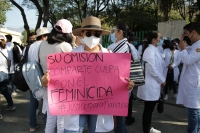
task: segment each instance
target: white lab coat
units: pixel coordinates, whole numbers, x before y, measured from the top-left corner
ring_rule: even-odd
[[[95,132],[108,132],[114,129],[114,125],[113,116],[111,115],[98,115],[97,117],[96,128]],[[78,131],[79,129],[79,115],[65,115],[64,118],[64,126],[65,124],[64,128],[67,130],[74,131]],[[82,45],[77,48],[71,51],[74,52],[84,52],[84,45]],[[108,53],[108,50],[104,48],[100,45],[102,50],[102,52]]]
[[[183,63],[183,67],[182,70],[179,84],[177,100],[176,103],[179,104],[183,104],[184,106],[189,108],[200,109],[200,50],[200,40],[199,40],[186,50],[182,50],[180,53],[180,58]]]
[[[180,72],[178,66],[179,65],[181,61],[179,57],[179,53],[181,53],[177,50],[175,50],[174,53],[174,61],[172,65],[174,73],[174,81],[178,82],[176,81],[178,81],[178,77]],[[165,68],[164,66],[165,70],[164,69],[165,78],[167,75],[168,67],[170,63],[170,61],[172,54],[170,49],[168,48],[164,50],[162,55],[163,55],[165,62]]]
[[[137,93],[137,97],[146,101],[155,101],[159,99],[161,90],[161,84],[165,82],[164,69],[164,59],[163,59],[161,54],[158,48],[150,44],[146,49],[143,55],[143,61],[145,61],[145,83],[143,86],[139,86],[138,89]]]

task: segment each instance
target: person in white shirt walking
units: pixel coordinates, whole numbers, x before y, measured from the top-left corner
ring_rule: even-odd
[[[179,56],[182,62],[183,62],[183,66],[180,78],[179,86],[178,90],[178,94],[176,103],[178,104],[182,104],[185,106],[187,117],[188,115],[188,127],[187,132],[190,133],[199,133],[200,131],[200,24],[193,22],[188,24],[183,27],[184,31],[182,38],[182,40],[184,36],[188,36],[192,44],[189,49],[186,48],[188,44],[187,45],[186,41],[181,40],[179,44],[179,47],[181,51]]]
[[[40,27],[39,30],[38,28],[36,32],[37,36],[36,34],[37,41],[36,41],[32,44],[30,46],[28,53],[28,61],[36,61],[34,60],[38,61],[38,55],[39,49],[41,42],[47,39],[49,32],[47,28],[45,27]],[[29,121],[30,131],[35,131],[38,126],[39,126],[37,122],[36,115],[36,110],[38,109],[38,105],[39,103],[37,99],[33,97],[32,91],[30,89],[30,95],[29,112],[29,117],[30,123]],[[25,47],[24,52],[26,49]]]

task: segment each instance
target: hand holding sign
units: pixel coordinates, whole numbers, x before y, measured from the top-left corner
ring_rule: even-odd
[[[124,54],[96,53],[64,53],[60,54],[49,55],[47,59],[48,63],[48,70],[50,70],[43,78],[45,86],[49,81],[48,90],[48,99],[50,110],[51,115],[82,114],[98,114],[126,116],[127,115],[129,94],[127,88],[127,80],[128,82],[128,88],[131,89],[135,84],[129,79],[125,79],[125,77],[129,77],[130,71],[130,54]]]

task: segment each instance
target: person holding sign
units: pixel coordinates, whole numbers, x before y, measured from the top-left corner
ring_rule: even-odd
[[[81,114],[79,115],[65,115],[64,118],[64,125],[65,123],[64,129],[65,127],[64,133],[82,133],[87,123],[88,128],[88,132],[91,133],[109,132],[109,131],[113,130],[114,126],[113,116],[111,115],[88,114]],[[100,41],[100,37],[103,35],[109,34],[109,31],[108,31],[101,29],[101,23],[99,19],[95,17],[91,16],[86,18],[84,18],[82,23],[82,27],[77,29],[73,30],[73,34],[76,36],[80,36],[82,34],[83,40],[82,38],[83,43],[82,45],[72,51],[73,52],[82,52],[91,53],[89,52],[96,53],[109,53],[108,49],[103,48],[101,44],[99,43]],[[50,71],[47,71],[45,75],[43,76],[42,81],[43,86],[47,86],[50,81]],[[133,88],[134,84],[131,80],[127,78],[128,86],[129,90]],[[98,80],[98,76],[97,79],[95,80]]]
[[[147,36],[148,43],[149,44],[143,47],[147,49],[144,49],[143,58],[144,63],[145,61],[145,85],[141,86],[138,87],[137,97],[138,97],[143,100],[144,100],[144,110],[142,120],[143,118],[143,132],[146,133],[161,133],[161,131],[157,130],[152,127],[151,126],[151,120],[153,111],[160,97],[161,91],[161,86],[165,87],[166,82],[165,73],[164,75],[165,65],[164,60],[162,56],[162,55],[157,47],[159,42],[160,42],[161,33],[160,33],[156,31],[152,31],[154,32],[149,32]]]
[[[48,54],[59,53],[66,52],[70,52],[72,49],[72,42],[76,42],[75,41],[72,35],[72,26],[71,22],[65,19],[62,19],[58,21],[52,30],[47,40],[42,42],[41,45],[39,53],[40,64],[42,68],[44,73],[47,71],[47,61],[46,59]],[[46,124],[45,133],[54,133],[54,131],[57,125],[57,133],[63,133],[64,131],[64,118],[61,116],[54,116],[49,113],[48,101],[47,96],[47,91],[43,89],[44,96],[43,97],[44,101],[43,104],[43,108],[42,112],[45,113],[47,113],[47,120]]]

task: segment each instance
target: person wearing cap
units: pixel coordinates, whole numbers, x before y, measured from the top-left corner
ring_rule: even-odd
[[[87,114],[89,115],[82,114],[84,115],[65,115],[64,118],[64,129],[65,127],[64,133],[82,133],[87,123],[88,128],[88,132],[91,133],[108,132],[112,130],[113,130],[114,126],[113,116],[109,115],[93,115]],[[95,17],[91,16],[87,17],[88,18],[83,19],[81,28],[78,28],[73,30],[73,34],[76,36],[80,36],[82,33],[82,38],[83,44],[81,45],[77,48],[71,51],[74,52],[103,52],[107,53],[110,51],[106,49],[102,47],[103,46],[99,43],[100,41],[100,36],[109,34],[109,31],[101,29],[101,23],[99,19]],[[43,76],[42,81],[43,86],[47,86],[50,81],[49,74],[49,72],[48,72]],[[129,89],[133,87],[134,83],[128,79],[127,80],[128,84],[129,83],[128,87]]]
[[[0,35],[0,72],[8,78],[8,70],[9,72],[8,67],[7,60],[10,60],[11,58],[11,54],[10,56],[8,49],[7,51],[6,42],[6,37],[4,35]],[[10,92],[8,90],[7,84],[8,84],[7,80],[4,79],[6,78],[0,77],[0,91],[3,96],[4,96],[8,104],[8,107],[7,105],[6,110],[14,110],[17,108],[14,105]]]
[[[71,52],[72,50],[72,43],[75,43],[75,39],[72,35],[72,25],[70,21],[66,19],[62,19],[57,22],[49,35],[49,36],[47,40],[42,42],[41,45],[39,53],[40,63],[44,73],[47,71],[47,59],[46,61],[47,55],[52,54],[66,52]],[[47,92],[48,86],[47,89],[44,89],[42,95],[43,93],[43,106],[42,113],[47,113],[47,119],[45,129],[45,133],[54,133],[56,126],[57,128],[57,133],[63,133],[64,131],[64,117],[60,116],[54,116],[50,114],[48,105]],[[38,91],[37,95],[39,93]]]
[[[49,32],[47,28],[45,27],[41,27],[36,30],[36,35],[37,41],[36,41],[32,44],[30,46],[28,53],[28,61],[36,61],[34,60],[38,61],[38,54],[41,43],[43,41],[47,39]],[[38,108],[38,104],[39,104],[38,100],[34,98],[32,93],[30,89],[30,95],[29,112],[29,121],[30,131],[35,131],[38,126],[39,126],[37,122],[36,116],[36,112]],[[23,52],[25,53],[26,47]]]

